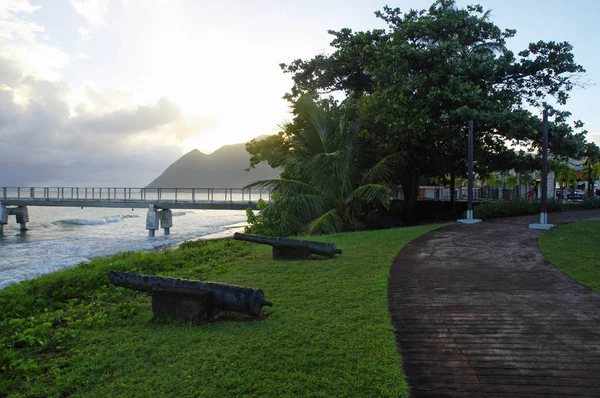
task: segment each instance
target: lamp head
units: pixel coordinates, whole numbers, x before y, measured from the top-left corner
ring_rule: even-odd
[[[553,115],[556,113],[554,109],[547,109],[547,113],[549,117],[555,116]]]

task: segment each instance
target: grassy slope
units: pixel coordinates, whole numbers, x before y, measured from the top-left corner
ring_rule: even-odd
[[[18,348],[23,360],[33,358],[40,367],[37,371],[13,371],[0,373],[0,391],[33,396],[73,395],[78,396],[251,396],[408,396],[407,389],[387,308],[387,280],[392,260],[404,244],[436,226],[325,236],[319,240],[334,242],[345,252],[334,259],[296,262],[272,262],[269,247],[232,241],[212,242],[164,253],[132,253],[94,261],[90,264],[11,287],[0,292],[0,299],[18,301],[33,296],[66,296],[60,302],[50,305],[50,312],[60,307],[62,318],[83,319],[78,336],[63,344],[62,348]],[[107,268],[131,269],[142,272],[225,282],[264,289],[267,300],[274,302],[273,308],[264,307],[270,316],[262,322],[223,322],[194,326],[181,323],[161,324],[151,321],[150,299],[147,295],[105,285],[102,280],[99,288],[88,285],[94,294],[84,293],[81,301],[67,298],[83,295],[66,289],[87,280],[101,280]],[[72,310],[61,306],[62,302],[70,303]]]
[[[547,258],[562,271],[569,276],[598,293],[600,293],[600,244],[600,221],[588,221],[558,226],[544,233],[540,240],[540,249]]]

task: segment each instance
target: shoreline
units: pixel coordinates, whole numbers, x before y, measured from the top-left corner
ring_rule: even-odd
[[[229,228],[225,227],[229,233],[225,234],[225,232],[219,233],[215,233],[184,240],[180,242],[169,244],[164,246],[149,250],[144,250],[144,252],[164,251],[173,250],[177,249],[181,244],[186,242],[205,241],[216,241],[229,239],[233,238],[234,233],[244,231],[244,226],[233,228]],[[101,258],[105,256],[95,257],[96,258]]]
[[[126,253],[130,252],[135,253],[142,253],[161,252],[165,251],[176,250],[182,243],[190,241],[215,241],[228,239],[232,239],[235,232],[243,232],[247,222],[241,222],[223,226],[223,231],[200,236],[193,238],[183,240],[179,242],[175,242],[155,247],[151,249],[133,250],[129,250],[119,251],[111,254],[91,257],[84,261],[79,262],[70,266],[66,266],[62,268],[51,270],[50,272],[39,274],[34,277],[21,279],[0,287],[0,291],[10,286],[16,285],[29,280],[33,280],[43,276],[52,274],[63,270],[76,268],[81,264],[86,264],[96,259],[108,258],[122,253]]]

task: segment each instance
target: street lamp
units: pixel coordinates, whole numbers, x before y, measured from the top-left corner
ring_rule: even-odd
[[[543,109],[543,121],[542,125],[543,129],[542,156],[542,176],[541,199],[540,224],[530,224],[528,228],[533,229],[548,230],[555,226],[554,224],[548,224],[547,219],[547,189],[548,167],[548,161],[547,157],[548,149],[548,117],[554,115],[554,110]]]
[[[468,199],[467,218],[458,220],[460,222],[466,224],[472,224],[481,222],[481,219],[473,219],[473,120],[469,120],[468,123]]]

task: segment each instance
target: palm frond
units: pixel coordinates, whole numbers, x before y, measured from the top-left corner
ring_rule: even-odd
[[[380,204],[385,207],[389,207],[391,193],[391,189],[381,184],[367,184],[361,186],[349,194],[347,202],[355,205],[362,203],[373,205],[374,204]]]
[[[297,180],[283,179],[271,179],[269,180],[263,180],[254,182],[247,185],[242,189],[249,189],[260,188],[268,190],[275,193],[279,193],[284,197],[308,194],[319,194],[312,185]]]
[[[387,181],[391,178],[394,168],[398,163],[401,158],[401,153],[396,153],[382,159],[376,164],[368,170],[367,170],[363,176],[363,183],[369,183]]]
[[[329,153],[323,153],[314,157],[310,165],[312,172],[312,182],[314,186],[318,188],[320,192],[329,196],[339,196],[339,193],[348,192],[356,185],[352,178],[349,168],[352,163],[351,160],[343,150]]]
[[[335,130],[335,126],[334,122],[329,116],[328,112],[320,107],[309,96],[304,96],[299,99],[296,104],[296,111],[309,123],[311,128],[305,129],[296,137],[302,144],[306,148],[311,152],[315,153],[322,152],[329,152],[331,138],[332,134]]]
[[[298,195],[300,196],[283,197],[277,201],[273,202],[269,206],[276,209],[280,209],[287,213],[296,215],[302,219],[307,220],[311,220],[320,215],[325,211],[331,208],[330,202],[328,198],[318,195]]]
[[[307,232],[309,235],[324,234],[328,234],[338,232],[343,228],[343,222],[342,218],[335,208],[318,217],[308,224]]]

